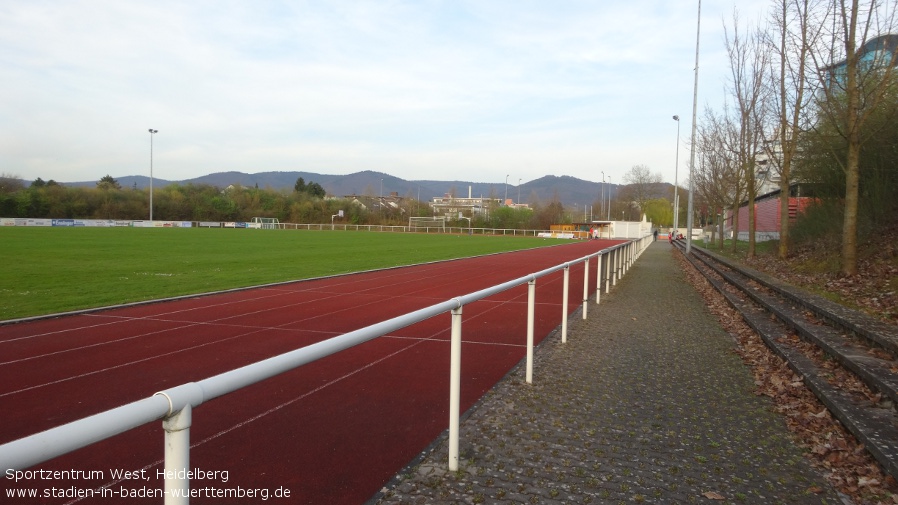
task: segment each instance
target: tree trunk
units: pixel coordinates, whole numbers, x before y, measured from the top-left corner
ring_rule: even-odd
[[[724,226],[726,216],[725,209],[721,208],[718,220],[719,233],[718,236],[719,245],[718,250],[721,251],[723,250],[724,242],[724,234],[725,224]]]
[[[732,207],[734,210],[733,214],[731,251],[735,253],[737,249],[738,238],[739,232],[739,215],[741,198],[741,194],[738,190],[733,200]]]
[[[748,188],[748,246],[747,257],[752,258],[756,256],[756,231],[755,198],[756,188],[754,176],[754,169],[749,171]]]
[[[859,174],[860,140],[860,128],[862,121],[860,106],[860,86],[858,82],[858,57],[855,44],[858,12],[858,0],[853,0],[847,27],[846,50],[846,86],[845,90],[847,103],[846,126],[847,156],[845,168],[846,180],[842,242],[842,266],[841,271],[844,275],[853,276],[857,273],[857,221]]]
[[[845,200],[842,241],[842,266],[841,271],[844,275],[853,276],[857,274],[857,212],[859,200],[859,165],[860,143],[856,137],[849,140],[846,168],[846,177]]]

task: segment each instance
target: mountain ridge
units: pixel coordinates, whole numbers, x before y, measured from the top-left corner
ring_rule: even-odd
[[[519,203],[550,202],[556,198],[564,205],[581,207],[601,200],[603,188],[607,198],[617,192],[618,184],[593,182],[566,175],[549,175],[518,185],[502,182],[490,183],[456,180],[449,181],[431,180],[407,180],[380,172],[366,171],[337,175],[300,171],[270,171],[251,174],[237,171],[210,173],[199,177],[177,181],[153,178],[153,187],[157,188],[172,184],[206,184],[222,188],[232,185],[263,188],[292,190],[298,178],[302,177],[305,183],[315,182],[321,185],[329,195],[340,197],[351,195],[377,196],[395,193],[399,196],[428,201],[435,197],[453,193],[459,197],[490,197],[503,199],[507,198]],[[115,177],[121,187],[142,189],[150,187],[150,178],[142,175]],[[97,181],[60,183],[69,186],[94,186]]]

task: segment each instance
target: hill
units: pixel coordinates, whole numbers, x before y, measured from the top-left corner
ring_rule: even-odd
[[[566,206],[582,207],[601,200],[603,188],[606,196],[616,194],[619,185],[584,180],[569,176],[547,175],[538,179],[517,185],[510,184],[506,187],[504,181],[493,183],[481,183],[468,181],[406,180],[380,172],[366,171],[343,175],[335,175],[296,171],[288,172],[263,172],[252,174],[231,171],[208,174],[197,178],[175,181],[153,178],[153,187],[162,187],[169,184],[206,184],[222,188],[232,185],[252,187],[292,190],[298,178],[302,177],[306,183],[317,182],[332,196],[360,195],[387,195],[392,193],[425,201],[453,192],[458,196],[489,196],[497,198],[508,198],[521,203],[549,202],[556,198]],[[122,176],[115,178],[122,187],[148,188],[150,181],[148,176]],[[83,181],[63,184],[70,186],[94,186],[97,181]]]

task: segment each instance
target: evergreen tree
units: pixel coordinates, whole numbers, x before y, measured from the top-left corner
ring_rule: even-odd
[[[121,187],[117,180],[111,176],[107,174],[96,183],[97,188],[105,190],[114,189],[121,189]]]

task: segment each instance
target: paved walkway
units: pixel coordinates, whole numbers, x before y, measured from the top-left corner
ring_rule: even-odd
[[[511,503],[541,504],[582,503],[741,503],[839,504],[841,499],[802,455],[767,398],[754,395],[751,373],[733,352],[734,342],[706,309],[701,296],[677,277],[678,265],[667,242],[658,241],[648,248],[623,279],[588,310],[588,321],[572,317],[567,344],[561,344],[558,335],[551,335],[536,353],[533,385],[525,385],[523,365],[514,370],[469,412],[460,429],[461,470],[449,473],[447,469],[448,452],[445,436],[385,488],[377,503],[392,504]]]

